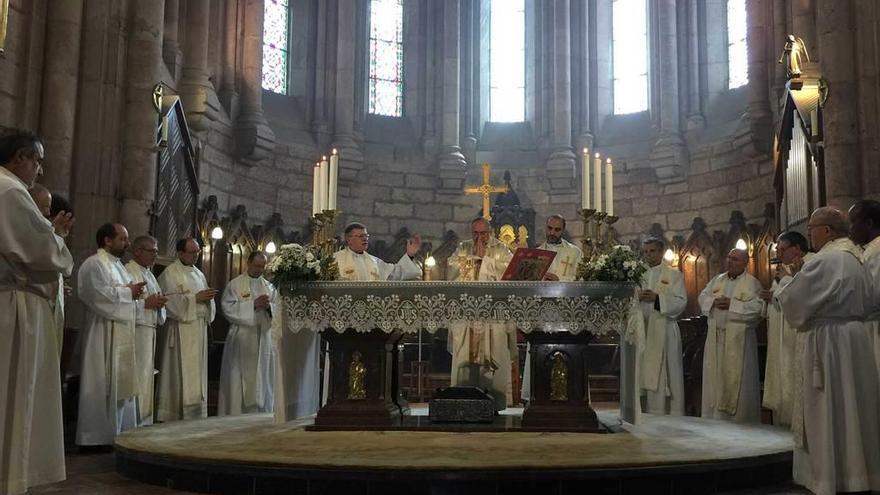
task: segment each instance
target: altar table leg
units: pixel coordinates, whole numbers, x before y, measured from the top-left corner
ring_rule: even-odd
[[[329,345],[330,377],[327,403],[319,409],[313,426],[306,428],[311,430],[356,429],[399,425],[403,414],[409,409],[399,396],[398,357],[397,345],[402,335],[397,332],[386,333],[377,329],[364,333],[349,329],[342,333],[327,329],[322,335]]]
[[[527,334],[531,352],[531,388],[533,397],[522,414],[522,427],[530,429],[552,431],[564,431],[601,432],[595,411],[590,407],[589,398],[588,356],[587,351],[591,335],[587,333],[575,335],[565,332],[548,333],[535,331]]]

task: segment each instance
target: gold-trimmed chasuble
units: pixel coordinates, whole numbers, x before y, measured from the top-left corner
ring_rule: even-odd
[[[490,182],[491,170],[491,165],[485,162],[482,166],[482,184],[478,186],[469,186],[465,187],[464,192],[466,194],[481,194],[483,197],[483,203],[482,208],[483,212],[482,216],[487,220],[491,220],[490,209],[490,194],[495,193],[508,192],[509,188],[505,185],[499,186],[492,185]]]

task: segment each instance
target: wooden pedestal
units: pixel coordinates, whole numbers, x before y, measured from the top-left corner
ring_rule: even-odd
[[[399,395],[400,357],[397,344],[402,335],[396,332],[388,333],[375,329],[367,333],[359,333],[350,329],[342,333],[330,330],[322,334],[329,345],[330,377],[327,403],[319,409],[313,426],[306,429],[321,430],[359,429],[400,425],[403,415],[409,411],[408,403]],[[360,360],[365,368],[362,381],[366,393],[364,398],[352,398],[350,388],[350,373],[356,351],[360,354]]]
[[[599,426],[596,414],[589,404],[589,388],[587,360],[587,346],[591,337],[588,332],[575,335],[565,332],[546,333],[542,332],[530,332],[526,337],[530,345],[531,369],[531,388],[533,397],[523,413],[522,424],[524,428],[552,431],[571,431],[594,432],[604,431]],[[561,358],[554,358],[559,351],[566,373],[566,400],[552,397],[552,377],[554,365]]]

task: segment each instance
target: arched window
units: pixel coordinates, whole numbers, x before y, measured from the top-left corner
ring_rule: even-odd
[[[369,113],[390,116],[402,116],[403,110],[403,0],[370,0],[370,44],[369,87]]]
[[[747,21],[745,0],[727,0],[727,26],[728,48],[728,89],[733,89],[748,84],[748,64]]]
[[[627,114],[648,110],[648,41],[647,4],[646,0],[612,0],[613,93],[614,114]]]
[[[289,0],[265,0],[264,9],[263,44],[262,88],[277,93],[288,94],[288,69],[290,22]]]
[[[524,120],[525,108],[525,11],[524,0],[491,0],[490,19],[490,120],[496,122],[519,122]]]

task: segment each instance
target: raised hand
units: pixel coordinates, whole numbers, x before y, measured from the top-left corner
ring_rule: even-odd
[[[131,292],[132,299],[138,299],[141,295],[147,282],[141,282],[139,283],[132,283],[127,285]]]
[[[62,237],[66,237],[69,233],[71,228],[75,222],[75,219],[72,214],[65,211],[61,211],[53,218],[52,223],[53,227],[56,234]]]
[[[419,250],[421,246],[421,240],[419,235],[415,235],[407,241],[406,254],[411,257],[415,256],[415,255]]]
[[[254,308],[259,309],[265,308],[269,306],[269,298],[268,294],[264,294],[254,299]]]
[[[644,290],[639,292],[639,298],[641,302],[653,302],[657,299],[657,294],[651,290]]]

